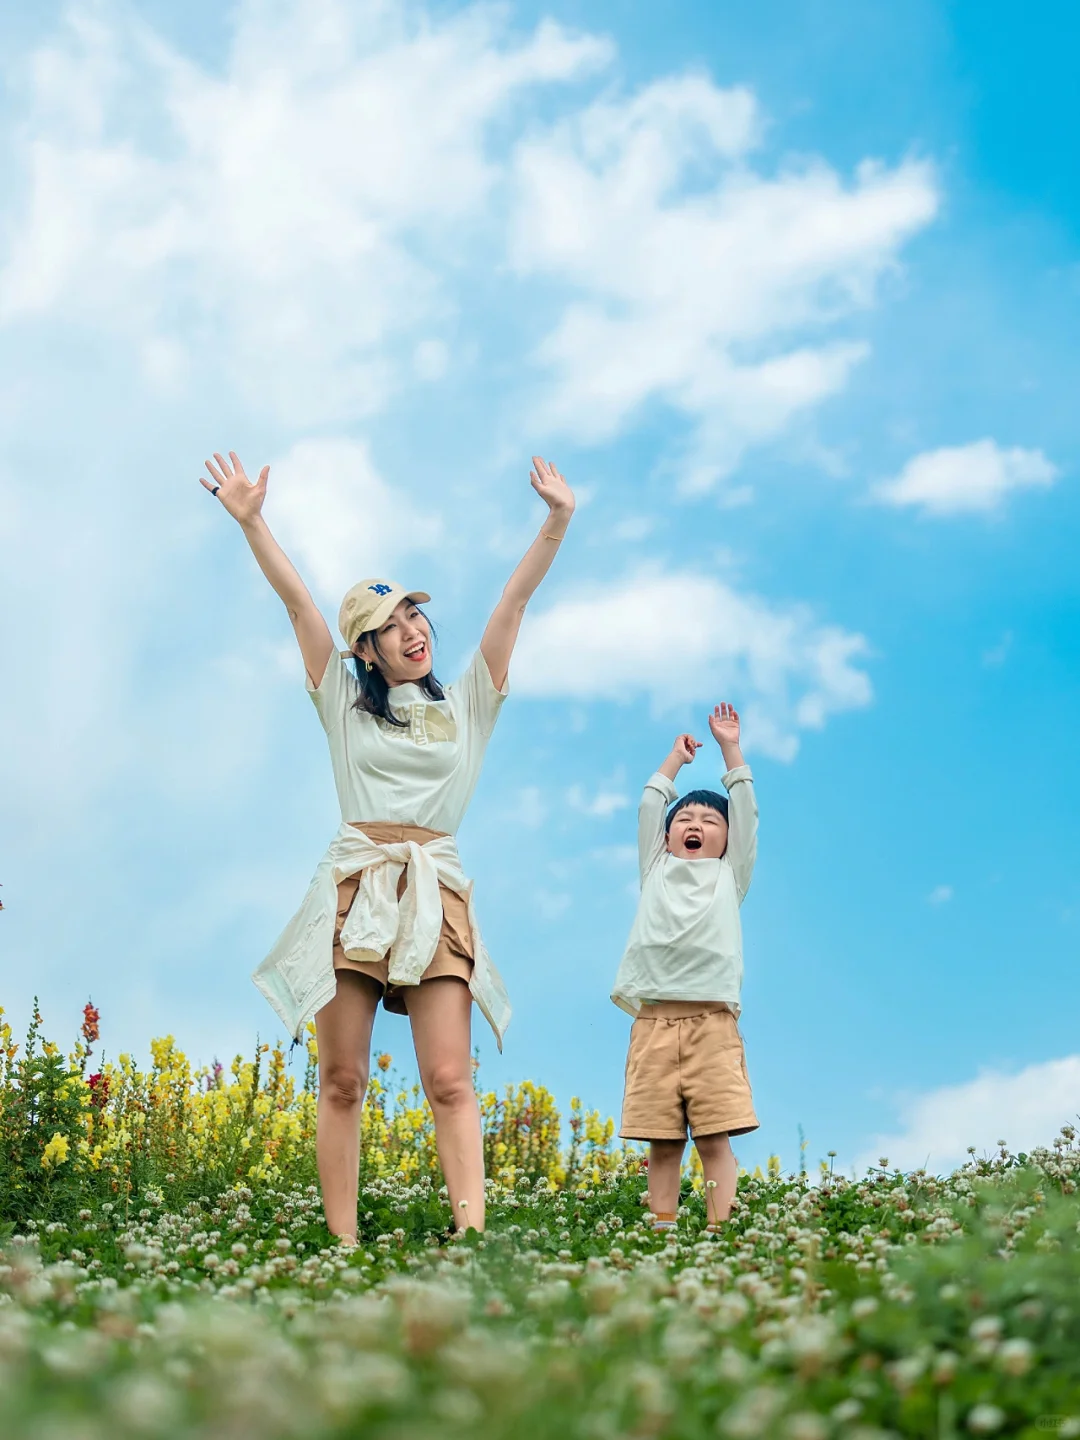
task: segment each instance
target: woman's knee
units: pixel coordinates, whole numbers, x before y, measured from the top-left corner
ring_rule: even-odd
[[[362,1105],[368,1078],[366,1067],[354,1062],[330,1062],[320,1068],[320,1092],[334,1108],[353,1109]]]
[[[433,1108],[449,1109],[462,1107],[476,1104],[476,1095],[472,1080],[471,1063],[464,1069],[455,1061],[430,1067],[422,1077],[426,1096]]]

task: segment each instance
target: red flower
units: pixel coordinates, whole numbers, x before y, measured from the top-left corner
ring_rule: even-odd
[[[98,1041],[100,1034],[99,1026],[100,1020],[100,1015],[98,1010],[89,1000],[84,1008],[84,1017],[81,1032],[85,1041],[90,1045]]]
[[[94,1108],[103,1109],[108,1101],[109,1089],[108,1079],[100,1072],[90,1076],[88,1082],[91,1093],[91,1103]]]

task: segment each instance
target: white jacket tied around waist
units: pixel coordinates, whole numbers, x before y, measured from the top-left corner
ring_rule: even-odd
[[[495,1033],[499,1049],[510,1017],[510,1005],[503,981],[489,958],[479,932],[472,901],[472,883],[462,871],[456,843],[451,835],[437,837],[422,845],[412,842],[376,844],[355,826],[343,822],[320,863],[302,904],[252,978],[296,1041],[301,1039],[306,1025],[336,993],[336,977],[333,964],[333,944],[337,910],[337,886],[348,877],[364,872],[341,932],[341,944],[348,959],[377,961],[389,952],[389,981],[400,986],[417,985],[435,954],[444,918],[439,884],[466,898],[473,944],[472,997]],[[407,884],[399,900],[396,887],[404,869]]]

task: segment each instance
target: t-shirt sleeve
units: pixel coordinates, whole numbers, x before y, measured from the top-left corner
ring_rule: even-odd
[[[729,796],[729,834],[727,855],[734,871],[739,903],[741,904],[750,886],[757,852],[758,810],[752,775],[749,766],[743,765],[726,773],[722,781]]]
[[[638,819],[638,838],[640,879],[643,885],[649,874],[666,853],[666,811],[678,796],[674,783],[658,771],[646,783],[639,806]]]
[[[329,733],[343,723],[347,709],[357,699],[358,687],[347,660],[335,650],[330,655],[325,672],[318,686],[312,686],[309,676],[305,676],[306,688],[315,706],[324,729]]]
[[[481,652],[477,649],[468,668],[449,688],[456,703],[463,706],[468,722],[487,737],[493,730],[503,703],[509,692],[507,683],[501,691],[495,687],[486,662]]]

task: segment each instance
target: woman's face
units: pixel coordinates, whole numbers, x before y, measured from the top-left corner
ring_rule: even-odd
[[[362,660],[368,662],[380,669],[389,687],[419,681],[432,670],[431,635],[429,624],[414,603],[403,599],[376,633],[378,650],[367,641],[358,642],[356,652]]]

